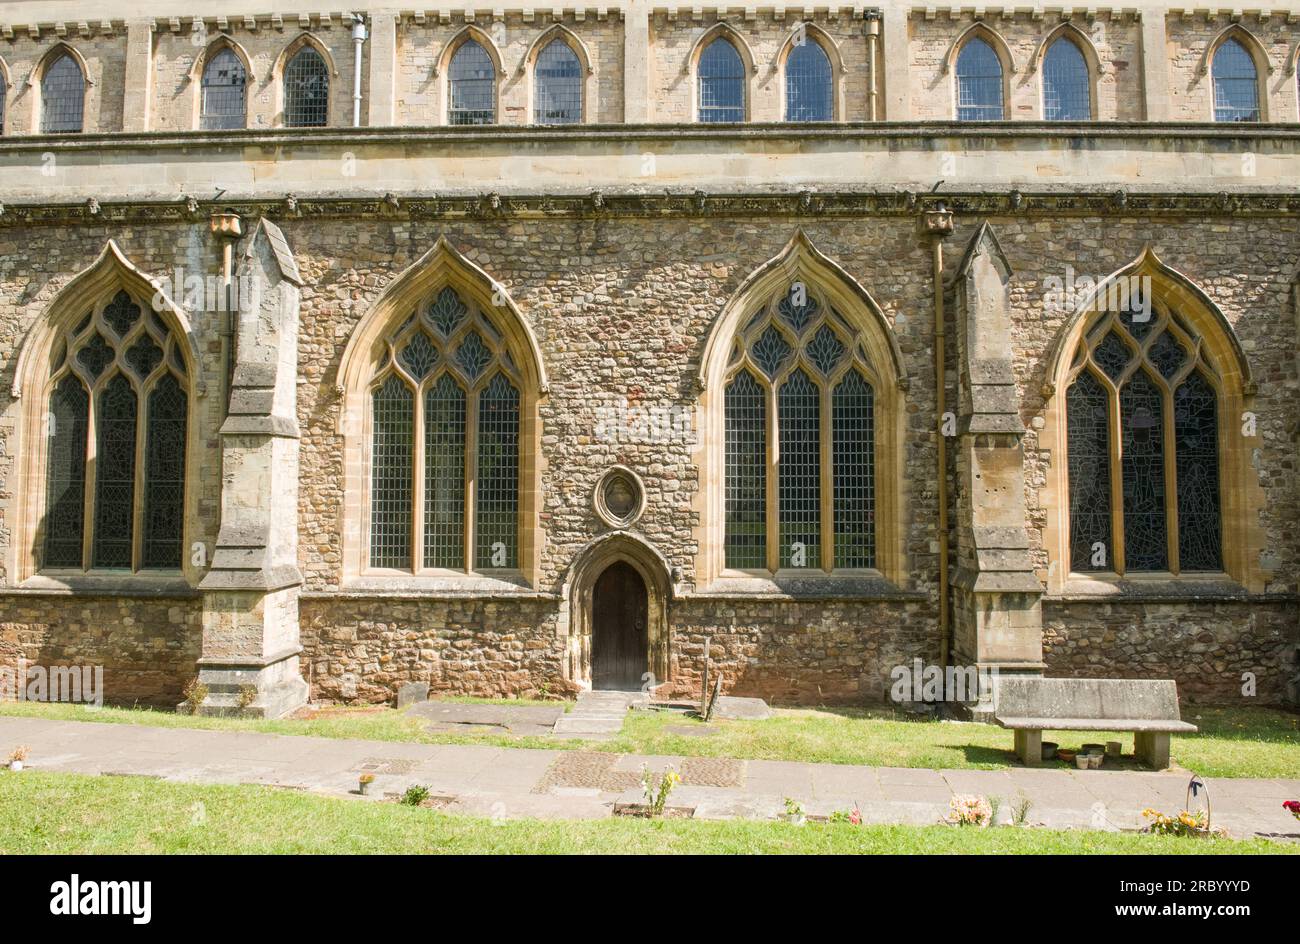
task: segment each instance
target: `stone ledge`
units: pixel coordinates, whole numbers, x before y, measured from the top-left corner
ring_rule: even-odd
[[[927,592],[902,590],[878,575],[841,575],[793,576],[778,574],[774,577],[748,576],[724,576],[702,589],[674,595],[680,601],[700,600],[777,601],[808,602],[825,600],[855,602],[906,602],[931,600]]]
[[[51,576],[38,574],[26,580],[18,587],[0,588],[0,595],[27,596],[133,597],[152,598],[198,598],[201,594],[179,574],[158,576],[90,574],[84,575]]]

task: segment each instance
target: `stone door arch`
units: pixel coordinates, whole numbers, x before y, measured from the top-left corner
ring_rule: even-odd
[[[576,687],[586,689],[592,686],[592,608],[596,581],[614,563],[623,562],[630,566],[645,583],[649,673],[653,674],[653,688],[669,682],[671,659],[671,634],[669,618],[672,594],[672,583],[668,564],[661,553],[639,536],[620,531],[605,535],[588,544],[578,555],[570,569],[563,590],[566,602],[559,630],[566,638],[565,678]]]

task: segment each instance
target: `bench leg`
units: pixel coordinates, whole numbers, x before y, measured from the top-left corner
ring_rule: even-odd
[[[1016,755],[1025,766],[1041,766],[1042,762],[1042,730],[1015,729],[1014,734]]]
[[[1135,732],[1135,752],[1139,760],[1154,769],[1161,770],[1167,769],[1170,765],[1170,734],[1166,732]]]

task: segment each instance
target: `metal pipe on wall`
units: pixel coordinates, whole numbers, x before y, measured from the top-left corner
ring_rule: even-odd
[[[364,18],[361,14],[353,13],[352,39],[354,46],[354,76],[353,99],[353,127],[361,127],[362,83],[362,47],[368,36]]]

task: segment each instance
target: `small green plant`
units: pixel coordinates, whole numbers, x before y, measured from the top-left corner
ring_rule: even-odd
[[[784,797],[785,818],[789,821],[796,823],[802,823],[805,818],[805,810],[802,804],[797,800],[791,797]]]
[[[256,686],[252,684],[244,684],[239,687],[238,694],[236,700],[238,707],[242,709],[246,709],[253,704],[259,694]]]
[[[1146,829],[1152,833],[1177,836],[1203,836],[1211,833],[1208,827],[1208,814],[1203,810],[1194,811],[1182,810],[1175,816],[1170,816],[1151,808],[1142,810],[1143,817],[1151,821]]]
[[[998,814],[1000,810],[1002,802],[1001,798],[997,796],[990,796],[988,799],[989,808],[990,812],[989,817],[989,825],[995,826],[997,823]]]
[[[838,824],[847,824],[855,826],[861,825],[862,821],[862,816],[860,810],[856,803],[851,811],[837,810],[831,813],[828,818],[828,822]]]
[[[662,816],[667,800],[673,788],[681,781],[681,777],[673,768],[669,767],[656,779],[647,766],[643,764],[641,780],[648,814],[652,817]]]
[[[183,704],[189,714],[197,714],[200,706],[207,699],[209,692],[208,686],[195,677],[189,681],[183,690],[184,698]]]
[[[430,795],[430,790],[428,786],[416,784],[410,787],[406,790],[400,800],[403,805],[418,807],[423,805]]]
[[[1026,826],[1028,823],[1028,816],[1033,802],[1021,791],[1011,806],[1012,820],[1013,825],[1018,826]]]

